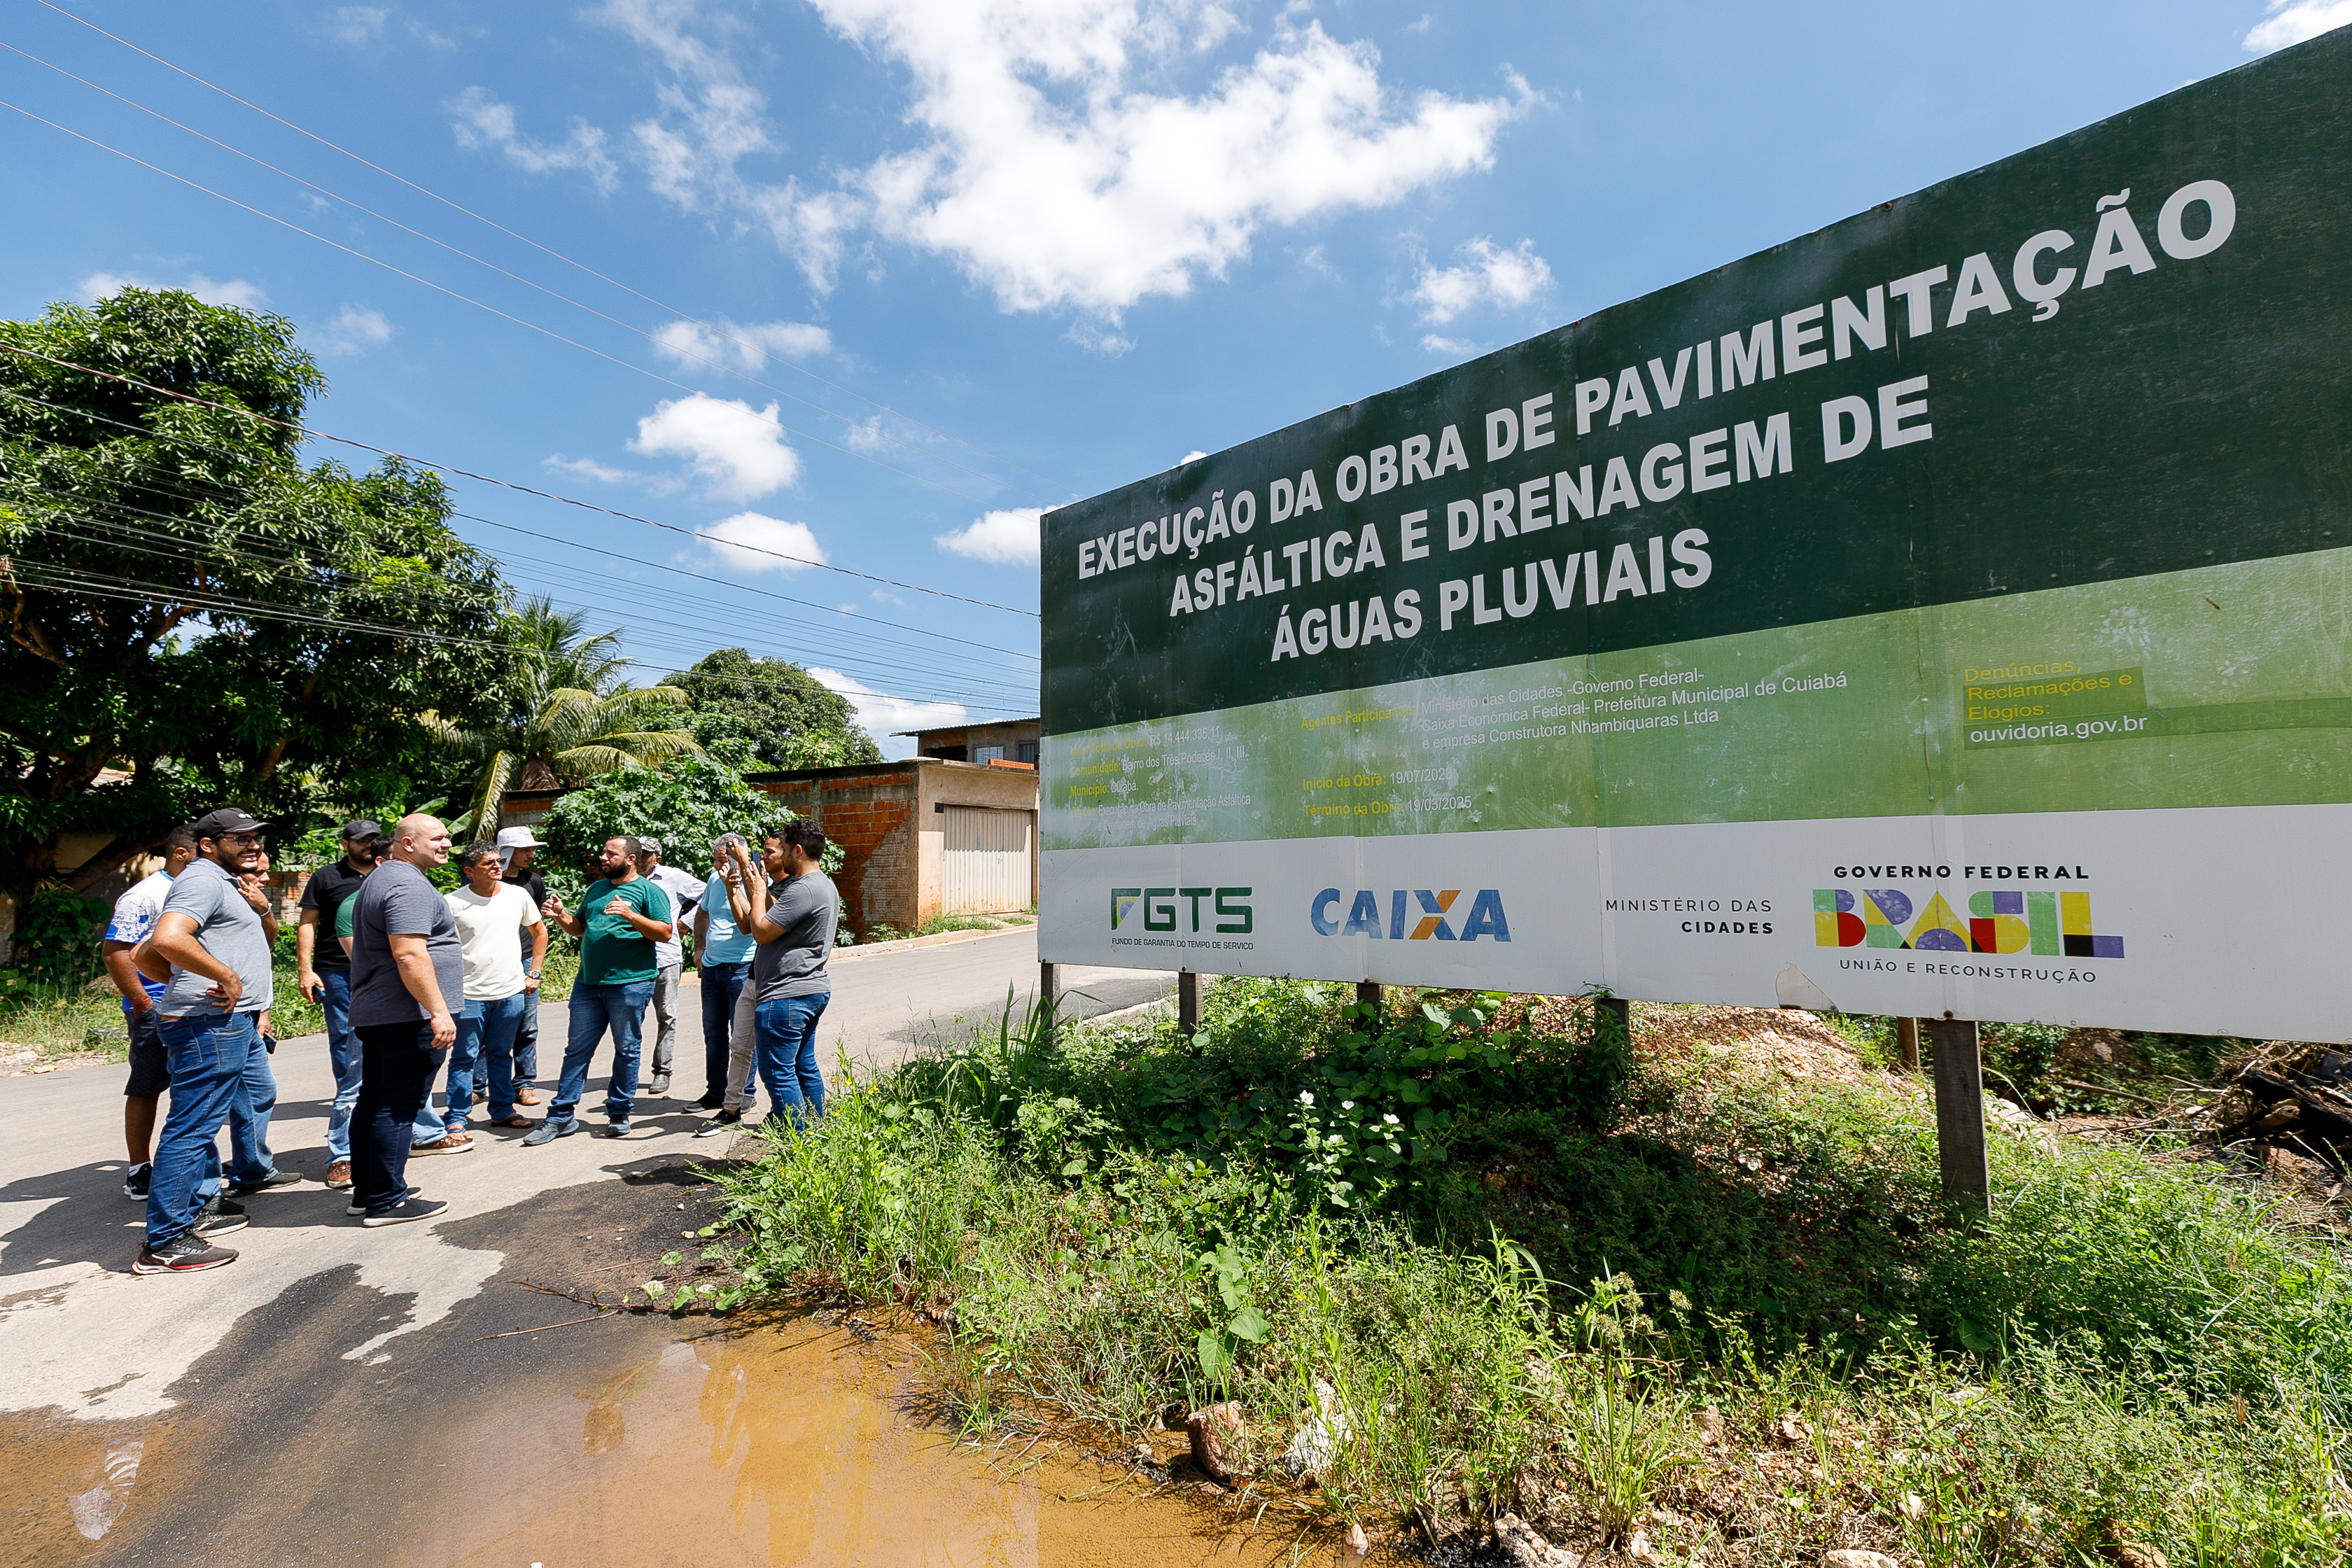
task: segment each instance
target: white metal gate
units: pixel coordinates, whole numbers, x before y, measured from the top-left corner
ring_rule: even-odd
[[[1032,847],[1034,815],[1025,811],[946,805],[942,814],[945,819],[941,885],[943,912],[961,913],[1021,910],[1031,906],[1033,891]]]

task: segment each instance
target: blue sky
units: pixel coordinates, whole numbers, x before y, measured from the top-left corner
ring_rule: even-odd
[[[0,98],[215,194],[0,110],[0,311],[16,318],[130,280],[182,287],[290,317],[331,378],[317,427],[675,525],[721,543],[462,480],[459,527],[518,583],[624,628],[645,679],[730,644],[819,668],[876,731],[1034,710],[1034,619],[850,574],[1034,610],[1036,509],[1103,490],[1668,284],[2352,20],[2352,0],[2136,0],[2130,4],[1517,5],[1222,0],[610,0],[606,5],[248,4],[235,9],[4,0]],[[280,124],[168,68],[177,66],[293,124]]]

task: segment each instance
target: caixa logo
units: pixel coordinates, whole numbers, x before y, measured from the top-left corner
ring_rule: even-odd
[[[1133,887],[1110,889],[1110,928],[1118,931],[1140,905],[1143,931],[1171,933],[1179,929],[1180,903],[1189,905],[1191,932],[1203,931],[1202,902],[1211,902],[1212,931],[1229,935],[1251,934],[1254,928],[1254,913],[1250,900],[1254,889],[1245,887]]]
[[[1309,910],[1314,930],[1322,936],[1364,935],[1383,940],[1475,941],[1483,935],[1505,943],[1512,941],[1504,903],[1497,889],[1480,889],[1475,894],[1458,934],[1448,920],[1462,890],[1391,889],[1385,896],[1385,911],[1381,895],[1370,890],[1356,890],[1351,900],[1337,888],[1327,888],[1315,896]],[[1343,921],[1339,912],[1344,901],[1348,909]]]

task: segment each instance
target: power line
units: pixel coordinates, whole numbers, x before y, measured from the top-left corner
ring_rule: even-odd
[[[691,394],[695,389],[478,300],[236,199],[10,102],[0,100],[0,106],[239,209],[528,330],[679,390]],[[979,505],[986,505],[985,498],[970,496],[951,487],[852,451],[810,433],[778,423],[782,431]]]
[[[1039,613],[921,586],[715,535],[427,459],[263,415],[236,405],[223,404],[47,355],[12,342],[0,342],[0,350],[134,387],[196,405],[241,416],[298,434],[338,443],[425,468],[729,547],[756,552],[888,586],[1036,619]],[[123,423],[60,405],[43,403],[59,411],[117,425]],[[39,404],[44,401],[0,388],[1,393]],[[134,426],[152,438],[160,433]]]
[[[35,0],[47,8],[280,125],[549,257],[727,340],[748,352],[758,353],[814,381],[1000,464],[1076,497],[1077,492],[855,391],[719,330],[713,324],[597,270],[338,144],[73,13],[45,0]]]
[[[373,578],[331,564],[300,562],[283,552],[276,539],[221,522],[155,511],[118,499],[74,496],[68,504],[52,498],[49,510],[72,513],[72,522],[95,531],[160,542],[169,549],[119,542],[113,547],[184,562],[193,542],[190,532],[223,533],[238,542],[249,557],[296,572],[372,586]],[[1020,701],[1034,701],[1034,672],[1012,669],[988,674],[968,668],[952,672],[888,656],[894,653],[927,653],[858,630],[847,634],[881,648],[852,647],[816,650],[814,657],[872,671],[891,683],[962,679],[978,688],[1019,695]],[[585,598],[572,587],[558,588],[575,605],[621,616],[636,635],[646,626],[708,634],[704,626],[647,616],[641,605],[616,605]],[[142,527],[100,514],[105,510],[184,526],[175,531]],[[583,573],[582,567],[525,556],[521,560],[566,574]],[[734,615],[739,607],[682,597],[682,602],[705,604],[722,615]],[[941,693],[919,689],[900,693],[909,699],[941,697]],[[171,495],[136,481],[117,480],[127,488]],[[724,580],[679,574],[719,586],[737,586]],[[33,525],[40,531],[63,527],[58,521],[41,521]],[[812,624],[796,617],[773,617],[800,626]],[[222,562],[230,570],[251,563]],[[814,662],[806,654],[794,662]]]
[[[76,74],[6,42],[0,39],[0,47],[32,62],[125,105],[198,139],[291,182],[346,205],[360,213],[464,259],[547,296],[551,299],[610,324],[636,334],[657,347],[677,354],[682,358],[692,360],[725,374],[734,376],[761,389],[800,404],[829,417],[839,419],[855,426],[856,422],[851,420],[847,416],[812,400],[789,392],[761,380],[746,372],[739,370],[720,361],[711,359],[707,356],[683,349],[673,343],[668,343],[655,334],[633,323],[609,314],[521,275],[483,258],[367,206],[340,193],[316,184],[235,146],[185,124],[138,101]],[[905,441],[886,431],[878,432],[885,440],[924,457],[944,463],[987,483],[994,485],[1006,485],[1004,480],[940,457],[936,453]],[[685,390],[683,385],[637,365],[631,365],[612,356],[603,356],[616,363],[622,364],[665,384]],[[313,238],[320,238],[325,243],[332,244],[337,242],[322,240],[324,237],[289,224],[289,227],[296,227],[298,232],[303,233]],[[844,451],[848,455],[871,462],[871,458],[845,448],[836,447],[833,449]],[[1029,495],[1032,500],[1045,500],[1013,485],[1005,487],[1014,489],[1024,495]],[[490,309],[466,296],[452,294],[455,297],[485,309]],[[899,473],[904,477],[917,478],[900,469],[890,468],[888,465],[877,464],[889,471]],[[209,195],[219,195],[219,193],[210,191],[207,187],[194,186]],[[362,259],[376,260],[361,253],[353,250],[352,254],[362,256]],[[974,498],[966,497],[967,500],[973,500],[976,504],[986,504],[983,500]],[[738,345],[756,352],[765,352],[753,349],[751,344]],[[511,316],[505,318],[512,321],[520,321]],[[806,437],[813,441],[819,438],[813,437]],[[403,273],[403,277],[410,277],[414,275]],[[961,495],[961,491],[950,491],[955,494]],[[390,266],[379,261],[378,265]],[[572,346],[586,347],[575,343]],[[793,434],[805,434],[794,430]],[[103,146],[94,142],[90,144]],[[567,342],[572,342],[567,339],[562,339]],[[117,151],[111,148],[106,148],[110,151]],[[152,168],[154,165],[143,165]]]
[[[0,574],[23,579],[27,568],[45,581],[30,581],[27,585],[54,592],[126,602],[151,603],[160,598],[189,605],[208,616],[216,612],[232,618],[267,620],[320,626],[340,632],[477,647],[503,653],[530,655],[541,651],[520,645],[305,613],[276,605],[259,605],[215,593],[194,591],[18,558],[0,565]],[[767,688],[796,687],[798,683],[761,678],[718,675],[624,658],[614,663],[665,675],[692,674],[730,684]]]
[[[730,578],[710,575],[547,534],[479,515],[452,510],[449,516],[705,583],[817,610],[852,623],[851,626],[831,626],[833,633],[882,642],[862,628],[866,625],[884,626],[1011,658],[1036,661],[1038,655],[982,643],[925,627],[857,613],[789,595]],[[37,398],[1,386],[0,395],[125,430],[150,439],[169,441],[242,459],[247,455],[184,436],[174,435]],[[127,479],[107,475],[105,482],[179,500],[176,492]],[[25,437],[28,443],[58,452],[89,454],[98,449]],[[247,499],[211,479],[181,476],[184,480],[240,502]],[[80,504],[110,504],[139,511],[124,503],[76,496]],[[163,521],[181,521],[165,513],[145,512]],[[248,537],[267,537],[231,528],[230,532],[246,532]],[[510,556],[499,559],[534,559],[530,557]]]

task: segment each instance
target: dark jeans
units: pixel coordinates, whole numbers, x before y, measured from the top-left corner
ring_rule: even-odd
[[[422,1021],[359,1026],[362,1077],[353,1121],[353,1197],[372,1216],[388,1212],[406,1198],[405,1172],[414,1138],[413,1125],[429,1096],[432,1080],[446,1052],[430,1047],[431,1024]]]
[[[648,980],[626,984],[575,984],[568,1001],[569,1038],[559,1084],[546,1119],[557,1122],[571,1121],[586,1089],[589,1068],[596,1047],[609,1028],[614,1043],[614,1061],[605,1105],[607,1118],[615,1121],[630,1119],[637,1079],[643,1017],[656,984]]]
[[[816,1026],[829,1001],[829,994],[779,998],[759,1004],[755,1010],[756,1060],[760,1076],[771,1098],[771,1113],[789,1112],[795,1125],[803,1125],[803,1105],[812,1117],[823,1114],[824,1088],[816,1056]]]
[[[536,990],[525,994],[531,999],[518,1026],[513,1050],[513,1073],[519,1087],[533,1087],[538,1075],[537,1050],[541,994]]]
[[[703,1031],[706,1057],[706,1098],[717,1100],[724,1096],[730,1051],[730,1031],[734,1011],[750,971],[749,962],[705,965],[699,969]]]

